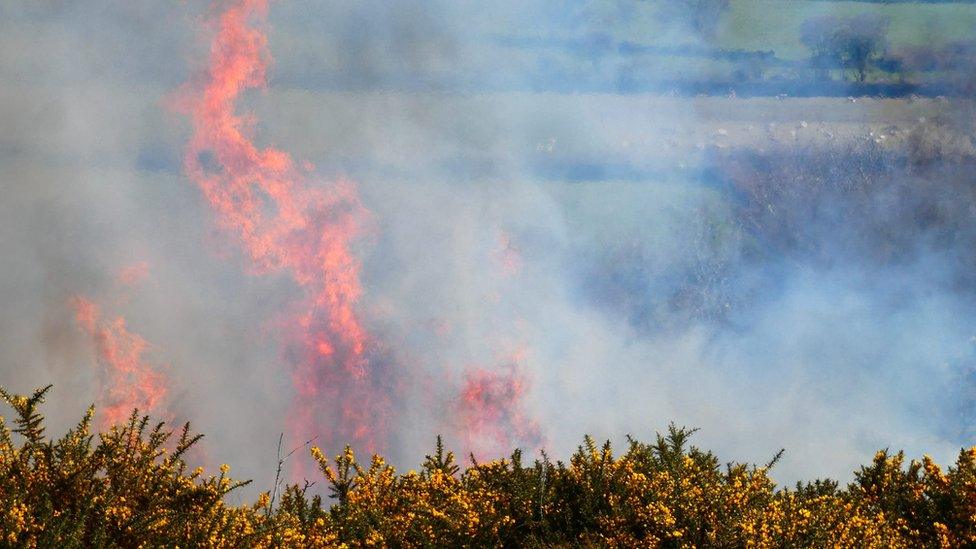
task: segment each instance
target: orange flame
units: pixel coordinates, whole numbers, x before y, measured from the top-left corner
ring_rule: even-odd
[[[98,422],[101,427],[106,427],[126,421],[135,407],[144,413],[159,415],[167,393],[166,377],[143,358],[150,345],[140,336],[128,330],[125,319],[120,316],[113,319],[102,318],[100,307],[86,297],[74,297],[73,302],[77,324],[92,338],[96,348],[99,363],[102,367],[100,382],[101,388],[96,404],[99,411]]]
[[[296,394],[291,420],[294,437],[308,437],[312,432],[328,426],[329,443],[349,442],[375,451],[377,438],[381,435],[389,400],[384,391],[374,389],[380,380],[367,359],[368,334],[357,316],[356,305],[361,296],[360,263],[351,251],[351,243],[362,231],[369,216],[350,181],[340,181],[326,187],[308,185],[305,174],[311,165],[299,169],[288,154],[274,148],[258,148],[250,138],[254,118],[235,113],[235,103],[245,89],[265,86],[268,62],[267,39],[261,27],[267,15],[267,0],[241,0],[231,3],[217,18],[209,66],[199,95],[184,98],[194,131],[185,155],[185,169],[212,206],[220,228],[237,237],[255,273],[286,272],[305,293],[286,322],[286,353],[294,366],[292,376]]]
[[[501,274],[505,277],[513,277],[520,273],[522,269],[522,260],[521,253],[517,245],[513,241],[509,233],[503,231],[499,233],[498,242],[498,247],[496,251],[496,259],[500,266],[501,270]]]
[[[518,353],[510,360],[502,371],[492,371],[476,368],[467,372],[458,403],[458,414],[462,421],[467,450],[479,458],[502,455],[518,445],[536,447],[541,444],[542,437],[537,423],[528,417],[521,408],[520,402],[527,387],[527,381],[519,367],[521,357]]]
[[[528,385],[527,378],[521,367],[526,354],[525,349],[520,347],[493,369],[475,368],[467,372],[456,404],[468,450],[477,457],[502,455],[516,446],[538,448],[543,444],[543,436],[538,424],[523,411],[522,404]],[[493,253],[493,261],[502,279],[510,279],[519,275],[523,266],[519,247],[507,231],[499,231],[498,244]],[[491,295],[496,303],[502,300],[499,292]]]
[[[139,284],[149,276],[149,263],[145,261],[140,261],[126,266],[119,270],[117,277],[117,282],[124,286],[135,286]]]

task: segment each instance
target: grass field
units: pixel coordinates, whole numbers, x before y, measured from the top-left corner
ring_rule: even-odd
[[[779,58],[800,59],[809,56],[807,48],[800,43],[800,28],[803,22],[812,17],[832,14],[842,16],[863,13],[876,13],[889,17],[891,22],[889,38],[893,46],[965,39],[976,35],[976,4],[944,3],[939,4],[908,2],[891,4],[845,1],[788,0],[732,0],[730,8],[719,25],[716,40],[717,47],[732,49],[774,51]],[[625,24],[614,27],[620,39],[658,45],[672,43],[682,38],[662,31],[655,19],[653,3],[649,2],[636,8]]]
[[[719,31],[718,44],[724,48],[754,50],[774,50],[779,57],[794,59],[806,57],[809,51],[799,42],[800,28],[804,20],[812,17],[831,14],[841,16],[862,13],[882,14],[890,18],[891,24],[889,37],[892,45],[915,44],[972,38],[976,29],[976,4],[933,4],[911,3],[884,4],[860,2],[846,2],[763,0],[735,0]]]
[[[687,98],[650,95],[504,93],[500,94],[428,96],[405,94],[379,94],[359,95],[292,90],[263,96],[257,103],[266,120],[282,121],[265,127],[271,141],[290,147],[322,165],[359,159],[355,164],[376,163],[405,172],[417,171],[419,163],[447,162],[451,159],[481,159],[488,163],[541,162],[547,165],[610,165],[674,167],[695,165],[699,153],[707,149],[751,149],[827,142],[846,143],[875,137],[895,147],[919,124],[976,108],[971,102],[863,98],[852,102],[845,98],[743,98],[709,97]]]

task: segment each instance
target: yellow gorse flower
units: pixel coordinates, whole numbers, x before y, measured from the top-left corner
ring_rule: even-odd
[[[712,454],[687,445],[691,431],[672,427],[652,445],[632,440],[626,452],[616,456],[608,443],[601,446],[588,437],[567,463],[552,463],[546,458],[525,462],[521,452],[462,468],[440,442],[419,469],[400,474],[378,454],[362,465],[348,446],[331,459],[317,446],[309,450],[324,479],[320,493],[293,484],[262,491],[251,505],[230,506],[223,497],[243,484],[229,478],[230,467],[223,463],[212,477],[202,467],[190,468],[182,458],[195,440],[188,427],[176,434],[135,414],[128,421],[90,439],[86,419],[59,440],[46,440],[37,408],[46,389],[30,397],[12,395],[0,393],[15,413],[11,428],[0,420],[0,545],[29,547],[75,545],[206,547],[409,547],[431,545],[470,547],[538,544],[615,546],[752,547],[834,546],[841,547],[961,547],[976,544],[976,447],[961,451],[955,464],[943,469],[928,456],[906,464],[902,453],[878,452],[847,489],[827,481],[780,489],[768,476],[770,468],[722,463]],[[15,443],[12,429],[24,435]]]

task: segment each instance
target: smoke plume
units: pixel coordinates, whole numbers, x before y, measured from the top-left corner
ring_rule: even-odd
[[[724,63],[796,29],[776,26],[772,38],[742,26],[764,15],[743,0],[706,22],[650,1],[552,2],[285,1],[21,3],[0,0],[0,257],[0,385],[21,391],[54,382],[48,414],[65,427],[92,401],[113,418],[129,405],[190,418],[209,441],[208,454],[267,490],[274,476],[279,432],[295,447],[312,438],[331,454],[344,445],[385,452],[393,463],[416,463],[440,433],[449,447],[481,459],[518,446],[562,458],[587,432],[599,438],[648,437],[671,421],[700,429],[695,442],[729,459],[761,462],[787,448],[773,475],[781,482],[826,475],[843,478],[883,446],[946,460],[972,439],[974,285],[972,98],[878,98],[800,83],[785,97],[747,95],[748,67],[733,75]],[[798,39],[781,39],[768,80],[800,70],[806,51]],[[931,24],[959,34],[945,6],[925,6]],[[921,30],[894,18],[890,33],[921,38]],[[831,15],[832,2],[801,7],[808,16]],[[864,2],[856,11],[897,9]]]

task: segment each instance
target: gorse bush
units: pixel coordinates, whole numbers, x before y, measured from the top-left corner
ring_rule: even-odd
[[[227,479],[225,467],[218,476],[204,477],[202,469],[188,471],[182,456],[201,436],[190,434],[188,424],[181,432],[171,452],[164,447],[173,435],[160,423],[150,427],[148,417],[131,416],[128,422],[99,435],[96,443],[89,430],[94,409],[90,408],[80,423],[59,440],[46,439],[42,419],[37,409],[49,387],[36,391],[31,397],[11,395],[0,389],[0,395],[16,412],[12,430],[0,420],[0,529],[5,545],[43,547],[161,545],[207,545],[247,533],[248,524],[245,511],[226,508],[222,502],[223,496],[243,484]],[[19,446],[13,442],[13,433],[21,436],[23,442]]]
[[[60,440],[46,437],[39,407],[49,387],[27,396],[0,393],[14,413],[10,425],[0,422],[0,545],[12,547],[122,547],[533,546],[785,547],[808,546],[888,547],[963,547],[976,545],[976,448],[962,451],[955,465],[944,471],[927,457],[905,464],[903,454],[880,451],[847,488],[825,479],[781,490],[767,474],[780,455],[764,466],[721,463],[717,456],[688,444],[693,431],[672,426],[650,444],[631,439],[622,456],[588,436],[566,464],[543,457],[528,464],[520,454],[462,468],[440,440],[418,470],[401,474],[377,455],[362,465],[349,447],[332,459],[317,447],[310,450],[329,488],[330,504],[294,484],[274,494],[263,492],[252,505],[229,506],[223,496],[246,483],[231,480],[224,465],[216,476],[189,469],[183,457],[199,438],[186,426],[176,434],[133,413],[128,422],[96,435],[89,433],[93,409]]]

